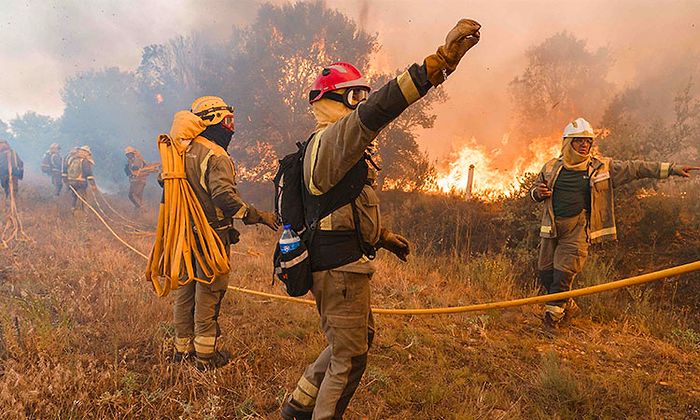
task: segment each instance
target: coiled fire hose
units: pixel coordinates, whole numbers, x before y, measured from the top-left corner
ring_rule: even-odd
[[[146,273],[147,280],[152,281],[157,296],[164,296],[173,290],[194,280],[210,285],[216,276],[228,273],[230,269],[229,260],[224,244],[207,221],[204,211],[186,179],[184,161],[184,155],[187,144],[174,141],[165,134],[158,137],[158,147],[162,163],[162,177],[164,184],[164,199],[160,205],[155,240],[148,262]],[[201,278],[197,276],[197,268],[204,274]]]

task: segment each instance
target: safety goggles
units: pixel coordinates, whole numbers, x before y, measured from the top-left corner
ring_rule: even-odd
[[[576,137],[572,139],[572,145],[574,144],[578,144],[587,143],[588,145],[592,145],[593,141],[593,139],[592,138],[582,137]]]
[[[367,99],[369,95],[369,89],[365,87],[355,87],[346,89],[344,93],[340,94],[336,92],[329,92],[324,95],[324,97],[342,103],[347,107],[352,110],[356,109],[359,104]]]
[[[225,116],[223,120],[221,121],[221,125],[228,130],[232,132],[234,132],[234,114],[230,114]]]

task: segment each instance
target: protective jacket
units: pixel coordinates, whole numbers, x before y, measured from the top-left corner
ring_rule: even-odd
[[[349,171],[364,157],[366,150],[381,129],[397,117],[411,104],[426,94],[432,85],[428,80],[425,65],[413,64],[410,68],[372,94],[353,111],[331,124],[320,128],[313,135],[307,147],[304,159],[304,182],[310,194],[321,195],[327,192],[342,180]],[[370,169],[369,180],[354,203],[358,211],[362,241],[375,246],[379,240],[381,228],[379,205],[379,199],[375,191],[376,173]],[[319,231],[355,231],[352,203],[340,208],[321,220],[319,224]],[[335,269],[341,271],[363,273],[374,273],[373,263],[364,255],[361,259]]]
[[[76,152],[70,154],[67,156],[63,170],[63,175],[69,184],[79,187],[86,187],[88,182],[94,182],[93,168],[94,162],[92,159],[81,152]]]
[[[55,152],[50,154],[49,159],[49,173],[53,176],[58,176],[60,177],[63,171],[63,159],[59,153]]]
[[[256,210],[241,199],[236,187],[234,163],[228,154],[222,147],[199,135],[205,130],[200,118],[188,112],[178,112],[175,117],[170,135],[176,141],[187,139],[192,139],[186,151],[185,158],[185,169],[186,177],[203,209],[208,220],[225,243],[236,242],[237,232],[233,227],[233,219],[240,219],[246,224],[258,223],[259,216]],[[229,240],[232,231],[233,239]]]
[[[54,151],[47,151],[44,156],[42,160],[41,166],[42,172],[48,175],[56,175],[61,176],[63,168],[63,160],[61,156],[58,152]]]
[[[614,160],[610,158],[593,156],[588,167],[588,171],[591,188],[591,205],[590,218],[587,228],[587,235],[591,243],[598,243],[607,240],[615,240],[617,236],[614,213],[614,188],[637,179],[650,178],[666,178],[673,172],[673,166],[669,163],[648,162],[640,161],[624,161]],[[563,166],[562,158],[555,158],[546,163],[538,175],[534,186],[530,191],[531,198],[538,202],[544,201],[544,207],[540,231],[540,236],[544,238],[556,238],[557,234],[554,219],[554,212],[551,198],[540,198],[536,192],[537,186],[542,183],[546,184],[550,190],[554,189],[557,178]]]
[[[12,171],[12,176],[17,179],[22,179],[24,172],[23,166],[23,162],[14,150],[9,148],[5,148],[4,150],[0,151],[0,178],[9,178],[9,173],[10,175],[8,164],[11,165]]]
[[[133,158],[128,158],[127,164],[126,164],[124,169],[127,176],[133,181],[145,181],[149,174],[147,173],[142,173],[139,171],[146,166],[146,162],[140,154],[135,153]]]

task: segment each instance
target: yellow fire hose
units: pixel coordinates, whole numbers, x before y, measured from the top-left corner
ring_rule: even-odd
[[[452,307],[417,309],[372,308],[372,312],[378,314],[409,315],[426,315],[451,314],[469,312],[477,312],[535,304],[556,300],[560,300],[594,294],[630,286],[659,280],[668,277],[675,276],[700,270],[700,260],[694,262],[658,271],[607,283],[564,292],[504,301]],[[315,301],[278,295],[229,286],[229,289],[252,295],[310,305],[315,305]]]
[[[110,226],[95,208],[91,205],[77,192],[73,186],[69,185],[68,186],[75,196],[93,212],[103,224],[109,230],[112,235],[124,245],[138,255],[145,259],[148,259],[148,257],[137,249],[132,246],[120,237]]]
[[[376,314],[401,315],[431,315],[465,313],[510,308],[520,306],[543,303],[554,300],[559,300],[595,294],[631,286],[660,280],[664,278],[676,276],[700,270],[700,260],[662,270],[607,283],[559,293],[503,301],[452,307],[412,309],[372,308],[372,312]],[[234,286],[228,286],[228,289],[245,294],[306,305],[315,305],[315,301],[252,290]],[[147,257],[119,237],[89,204],[88,205],[102,222],[117,239],[141,257],[147,260]]]
[[[153,283],[154,289],[159,296],[165,296],[172,290],[193,281],[211,284],[216,276],[230,272],[229,259],[224,244],[210,225],[200,204],[186,179],[184,161],[186,145],[171,139],[164,134],[158,137],[158,147],[162,164],[162,177],[164,184],[164,202],[160,206],[155,241],[150,255],[146,272],[146,278]],[[203,274],[203,278],[197,276],[194,261]]]

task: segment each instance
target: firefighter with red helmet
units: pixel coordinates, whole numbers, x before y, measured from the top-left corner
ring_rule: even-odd
[[[431,88],[439,85],[452,73],[465,53],[478,42],[480,25],[472,20],[462,18],[448,34],[444,45],[423,61],[422,65],[415,64],[372,94],[360,71],[348,63],[334,63],[324,68],[312,86],[309,97],[316,123],[314,133],[307,144],[303,162],[303,179],[308,193],[321,199],[339,194],[328,194],[334,187],[347,184],[348,177],[365,181],[358,196],[319,221],[308,250],[313,274],[312,290],[328,345],[306,370],[282,408],[282,419],[318,419],[341,418],[357,388],[367,365],[367,354],[374,335],[374,326],[370,305],[370,280],[375,270],[372,260],[376,249],[384,248],[405,262],[411,249],[406,239],[382,227],[380,220],[379,200],[375,191],[376,169],[371,163],[371,144],[383,128],[402,113],[408,106],[428,93]]]

